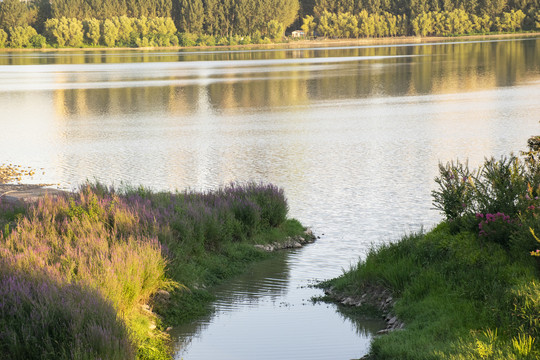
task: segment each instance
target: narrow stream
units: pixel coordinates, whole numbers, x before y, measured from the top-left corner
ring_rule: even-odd
[[[315,304],[309,299],[320,291],[312,289],[306,281],[316,275],[315,269],[303,267],[298,260],[306,250],[283,251],[274,258],[252,266],[247,273],[232,280],[215,289],[216,300],[214,313],[210,316],[174,330],[173,335],[181,339],[177,359],[328,359],[329,352],[341,358],[353,358],[363,354],[368,347],[371,336],[383,327],[384,323],[380,320],[364,319],[363,321],[353,320],[344,316],[336,316],[336,306],[326,304]]]

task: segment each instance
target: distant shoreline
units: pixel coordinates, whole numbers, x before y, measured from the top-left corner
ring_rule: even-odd
[[[413,36],[371,38],[343,39],[335,39],[293,40],[288,42],[267,44],[257,44],[222,46],[196,46],[184,47],[180,46],[160,47],[91,47],[69,48],[46,48],[42,49],[36,48],[1,48],[0,52],[62,52],[85,51],[109,51],[116,50],[129,51],[152,50],[181,50],[204,49],[259,49],[264,48],[268,49],[279,48],[308,48],[320,46],[346,46],[379,45],[406,44],[414,44],[431,43],[444,41],[461,40],[465,41],[474,40],[502,39],[516,37],[536,37],[540,36],[540,32],[525,32],[521,33],[483,34],[444,37],[440,36],[431,36],[425,37]]]

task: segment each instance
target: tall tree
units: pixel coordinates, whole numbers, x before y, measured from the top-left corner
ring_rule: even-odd
[[[0,28],[7,30],[13,27],[13,28],[21,26],[28,26],[28,20],[27,15],[28,9],[26,4],[19,0],[5,0],[0,3]]]
[[[202,31],[203,26],[203,22],[204,10],[202,0],[177,0],[178,2],[177,11],[179,11],[177,19],[177,27],[181,32],[198,33]]]

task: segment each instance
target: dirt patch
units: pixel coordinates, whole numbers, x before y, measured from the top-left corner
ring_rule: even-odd
[[[10,203],[28,202],[32,202],[36,201],[40,198],[46,196],[57,196],[66,192],[61,190],[45,187],[49,184],[40,184],[36,185],[30,184],[0,184],[0,201]]]

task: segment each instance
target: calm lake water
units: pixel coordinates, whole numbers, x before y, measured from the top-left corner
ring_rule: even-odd
[[[405,233],[431,227],[441,219],[430,203],[438,162],[460,159],[477,166],[485,156],[498,156],[525,149],[528,136],[540,134],[540,38],[470,41],[405,45],[306,48],[261,50],[14,52],[0,52],[0,163],[15,163],[41,170],[31,183],[57,183],[66,189],[94,178],[110,184],[140,184],[156,189],[213,189],[230,181],[269,181],[284,188],[290,204],[290,215],[311,226],[322,239],[302,249],[283,253],[216,290],[216,311],[210,316],[175,330],[179,348],[176,359],[356,359],[368,351],[370,339],[380,326],[380,322],[352,320],[341,314],[335,306],[309,302],[321,292],[308,286],[316,281],[336,276],[366,254],[371,245],[398,240]]]

